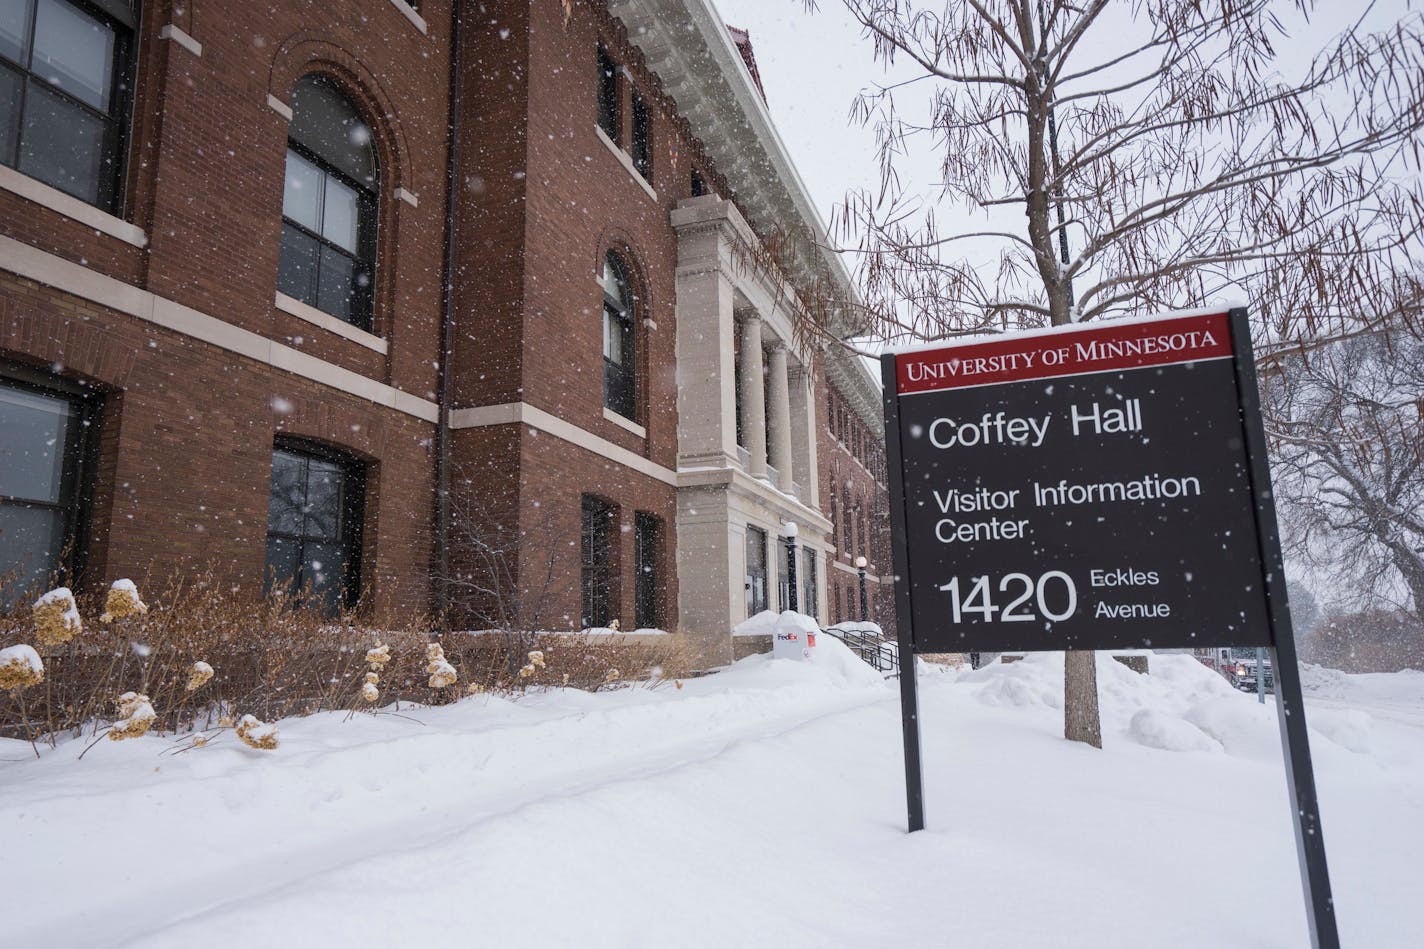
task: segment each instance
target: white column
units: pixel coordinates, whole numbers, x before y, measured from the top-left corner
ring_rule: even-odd
[[[788,353],[784,343],[777,341],[771,350],[769,407],[772,430],[770,434],[771,464],[778,472],[778,488],[787,493],[791,492],[794,479],[788,373]]]
[[[812,375],[805,365],[795,365],[789,371],[789,379],[794,479],[801,489],[800,501],[819,511],[818,470],[816,452],[816,442],[815,401],[812,386]]]
[[[763,378],[762,320],[755,312],[743,315],[740,360],[742,393],[741,420],[749,458],[749,475],[764,479],[767,474],[767,442],[765,402]]]

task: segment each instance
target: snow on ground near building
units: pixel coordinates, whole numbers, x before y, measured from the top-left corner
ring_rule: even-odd
[[[0,743],[0,892],[6,906],[1,945],[298,946],[405,945],[646,946],[1291,947],[1307,941],[1274,714],[1185,656],[1155,655],[1147,678],[1105,658],[1099,664],[1106,747],[1100,752],[1061,740],[1061,654],[959,674],[928,668],[920,675],[929,830],[906,835],[897,689],[825,637],[810,665],[755,656],[702,680],[594,694],[567,690],[343,720],[339,714],[283,721],[278,751],[250,751],[231,737],[177,756],[168,737],[99,743],[79,762],[80,741],[34,761],[27,743]],[[1377,948],[1415,946],[1424,927],[1418,863],[1424,848],[1424,675],[1350,676],[1308,669],[1313,744],[1344,945]]]

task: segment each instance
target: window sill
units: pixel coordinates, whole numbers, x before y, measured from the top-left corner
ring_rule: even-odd
[[[647,434],[646,428],[633,422],[622,415],[610,409],[605,406],[603,410],[604,418],[623,428],[637,436],[645,439]]]
[[[593,129],[599,139],[619,161],[634,180],[653,200],[657,202],[657,193],[651,185],[635,168],[631,157],[609,138],[601,127],[596,122]]]
[[[422,34],[428,34],[427,24],[423,17],[408,3],[403,0],[391,0],[392,5]]]
[[[327,330],[383,355],[388,355],[389,345],[387,340],[358,328],[305,303],[277,291],[275,295],[275,305],[277,309]]]
[[[0,165],[0,188],[98,231],[140,248],[147,246],[148,238],[142,229],[5,165]]]

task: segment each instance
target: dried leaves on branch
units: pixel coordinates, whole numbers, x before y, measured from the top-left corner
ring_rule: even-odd
[[[897,80],[870,90],[857,102],[856,116],[874,127],[879,144],[880,186],[850,194],[833,220],[835,233],[858,251],[866,300],[887,337],[922,339],[1183,308],[1245,298],[1259,314],[1270,346],[1307,343],[1355,331],[1359,319],[1335,305],[1340,298],[1368,293],[1406,260],[1421,225],[1417,138],[1424,123],[1424,62],[1420,16],[1365,9],[1370,22],[1348,23],[1312,57],[1299,57],[1300,41],[1283,30],[1318,36],[1314,2],[1132,0],[994,0],[922,4],[898,0],[843,0]]]
[[[1274,475],[1288,548],[1298,563],[1310,564],[1327,577],[1343,605],[1366,611],[1391,603],[1424,623],[1424,339],[1419,319],[1424,309],[1424,283],[1417,277],[1397,284],[1400,295],[1358,302],[1382,326],[1379,330],[1285,359],[1267,379],[1265,408],[1274,457]]]

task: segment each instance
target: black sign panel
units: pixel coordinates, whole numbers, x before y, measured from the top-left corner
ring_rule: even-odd
[[[896,566],[907,588],[915,651],[933,652],[1202,646],[1212,644],[1271,645],[1230,324],[1226,313],[1072,328],[894,356],[900,467],[897,504],[902,505],[904,563]]]

